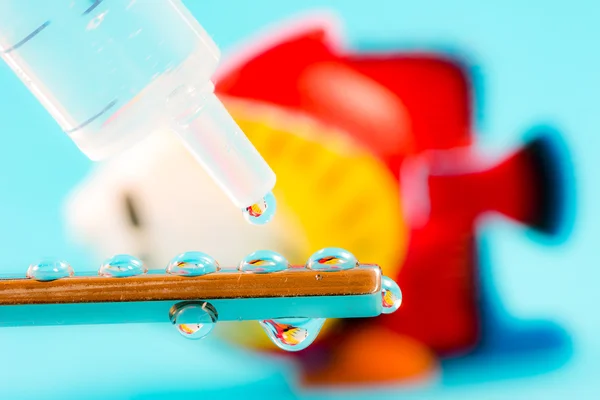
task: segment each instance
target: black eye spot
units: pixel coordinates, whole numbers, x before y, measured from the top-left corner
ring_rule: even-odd
[[[132,194],[126,193],[124,197],[124,202],[127,216],[130,223],[133,227],[137,228],[141,228],[142,224],[140,219],[139,212],[136,202],[134,200]]]

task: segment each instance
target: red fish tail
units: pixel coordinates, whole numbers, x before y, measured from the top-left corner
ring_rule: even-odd
[[[538,128],[529,135],[529,139],[524,146],[491,168],[469,170],[468,162],[460,158],[461,168],[452,167],[450,172],[432,174],[429,179],[432,218],[445,217],[449,215],[461,216],[462,221],[469,224],[486,212],[497,212],[511,219],[551,236],[556,236],[569,225],[568,215],[571,208],[569,198],[573,193],[569,185],[571,169],[569,157],[557,133],[548,128],[542,130]]]
[[[573,192],[569,185],[570,161],[558,134],[548,128],[537,128],[533,133],[532,137],[522,148],[496,167],[489,171],[489,178],[485,183],[488,194],[485,198],[486,203],[490,208],[503,214],[542,233],[552,236],[559,235],[569,223],[566,218],[570,208],[568,198]]]

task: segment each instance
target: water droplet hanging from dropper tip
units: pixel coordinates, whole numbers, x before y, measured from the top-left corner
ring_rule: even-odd
[[[270,191],[265,197],[258,202],[247,207],[243,210],[243,214],[246,220],[250,223],[256,225],[263,225],[271,221],[275,213],[276,209],[276,201],[274,196]]]

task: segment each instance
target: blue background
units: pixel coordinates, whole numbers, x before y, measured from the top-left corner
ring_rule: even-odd
[[[552,123],[565,133],[574,161],[577,190],[577,219],[570,240],[560,247],[547,247],[516,225],[490,218],[480,229],[489,246],[490,271],[507,311],[521,319],[551,319],[566,328],[573,338],[573,356],[565,366],[551,373],[523,378],[446,386],[433,382],[422,387],[381,389],[391,398],[488,399],[504,398],[527,399],[598,398],[600,387],[597,373],[600,369],[600,315],[597,311],[599,270],[595,257],[600,226],[596,199],[600,199],[600,187],[597,183],[599,138],[598,95],[600,88],[600,52],[598,48],[600,3],[592,1],[520,1],[486,2],[474,0],[437,1],[355,0],[322,1],[228,0],[184,1],[225,53],[234,45],[272,23],[315,8],[334,10],[341,19],[349,48],[453,48],[470,57],[483,81],[477,129],[481,146],[499,152],[515,145],[530,126],[543,122]],[[288,363],[278,358],[266,359],[226,347],[210,339],[200,342],[184,341],[168,326],[93,326],[72,328],[13,328],[0,330],[0,397],[4,399],[37,398],[131,398],[142,399],[192,397],[196,393],[248,398],[249,394],[294,398],[300,395],[288,387],[293,371]],[[42,256],[57,256],[68,260],[77,269],[92,269],[85,253],[70,244],[63,229],[61,210],[65,195],[91,169],[91,163],[83,156],[5,64],[0,64],[0,117],[3,142],[0,151],[0,272],[23,272],[29,263]],[[355,391],[331,393],[302,393],[309,397],[371,398],[372,392]]]

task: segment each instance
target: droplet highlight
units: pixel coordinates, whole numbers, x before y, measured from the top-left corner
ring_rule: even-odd
[[[289,266],[289,262],[280,254],[274,251],[266,250],[260,250],[252,253],[245,257],[240,264],[238,269],[243,272],[256,273],[271,273],[286,270]]]
[[[179,333],[187,339],[196,340],[206,337],[214,328],[217,322],[218,318],[216,310],[210,303],[204,302],[182,302],[173,306],[170,312],[170,320],[176,327]]]
[[[258,202],[254,204],[243,209],[243,214],[246,220],[250,223],[256,225],[262,225],[268,223],[272,219],[275,214],[276,208],[276,201],[274,196],[270,191],[265,197]]]
[[[390,314],[398,310],[402,302],[402,293],[397,283],[389,277],[383,276],[381,282],[382,290],[381,288],[382,298],[382,314]]]
[[[86,30],[93,30],[98,28],[104,20],[106,16],[108,13],[108,11],[104,11],[106,12],[101,13],[89,21],[89,22],[86,27]]]
[[[314,342],[318,335],[326,319],[324,318],[287,318],[283,319],[279,319],[263,320],[259,322],[267,334],[274,344],[283,350],[288,351],[299,351],[304,349]]]
[[[141,260],[131,255],[117,255],[103,262],[100,268],[98,274],[105,277],[127,277],[141,275],[147,273],[147,268]]]
[[[166,269],[166,273],[174,275],[186,276],[191,277],[196,276],[200,276],[216,272],[220,269],[218,262],[212,257],[204,253],[195,251],[191,252],[186,252],[177,256],[171,260]]]
[[[307,268],[317,271],[336,271],[352,269],[358,266],[358,261],[355,256],[346,250],[338,248],[325,248],[314,253],[309,259],[306,265]]]
[[[40,281],[50,281],[73,276],[74,272],[73,268],[66,262],[61,260],[45,259],[37,263],[31,264],[28,268],[26,274],[27,278],[34,279]]]

